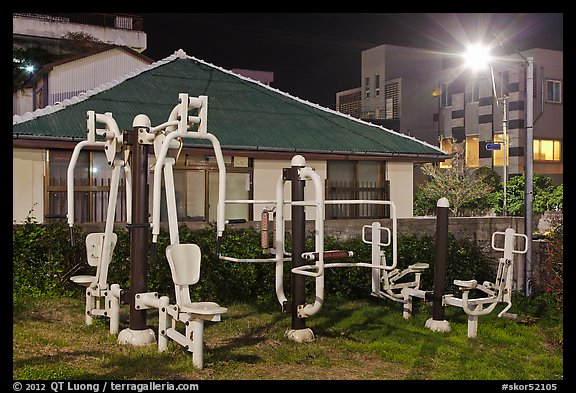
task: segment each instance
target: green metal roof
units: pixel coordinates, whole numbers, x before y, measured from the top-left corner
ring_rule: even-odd
[[[18,137],[84,140],[86,133],[86,112],[91,109],[97,113],[111,112],[120,129],[131,129],[134,117],[139,114],[147,114],[153,126],[164,123],[177,102],[179,93],[186,93],[192,96],[208,95],[208,113],[207,130],[218,138],[223,148],[263,151],[303,152],[410,157],[416,156],[431,159],[444,158],[447,154],[438,148],[411,137],[302,100],[255,81],[186,55],[182,50],[173,55],[135,72],[120,80],[112,82],[59,104],[13,118],[13,136]],[[187,140],[191,144],[200,142]]]

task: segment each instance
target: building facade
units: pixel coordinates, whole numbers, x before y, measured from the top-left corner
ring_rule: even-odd
[[[504,156],[506,156],[506,173],[508,177],[524,173],[526,144],[526,89],[527,67],[526,58],[531,57],[534,63],[533,82],[533,165],[534,173],[550,177],[556,185],[563,182],[563,52],[541,49],[534,49],[497,58],[488,69],[476,73],[464,68],[461,56],[440,54],[420,49],[386,45],[381,45],[362,52],[361,118],[412,136],[418,139],[438,146],[449,153],[461,152],[468,167],[488,166],[504,176]],[[506,121],[506,143],[504,143],[504,118]],[[440,166],[451,165],[449,159]]]
[[[362,101],[361,96],[362,92],[361,88],[355,88],[336,93],[336,110],[340,112],[351,116],[357,118],[361,118],[362,110]]]
[[[46,48],[55,53],[63,53],[62,37],[72,33],[81,33],[89,35],[102,42],[108,44],[127,47],[141,53],[147,48],[147,36],[143,29],[143,20],[139,16],[124,14],[87,13],[13,13],[13,47],[24,47],[39,46]]]

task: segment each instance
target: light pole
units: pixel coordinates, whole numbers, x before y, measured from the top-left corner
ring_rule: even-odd
[[[463,55],[467,66],[471,68],[475,71],[488,67],[490,68],[492,86],[492,90],[496,101],[496,107],[501,99],[503,103],[503,117],[502,124],[503,140],[502,142],[503,148],[503,215],[507,216],[507,179],[508,153],[507,130],[507,106],[508,96],[498,97],[496,89],[494,73],[492,65],[490,63],[491,57],[487,48],[480,45],[469,46],[465,54]]]
[[[498,101],[502,99],[503,105],[503,118],[502,122],[503,140],[503,147],[504,145],[503,154],[503,215],[507,217],[507,177],[508,155],[507,125],[507,110],[508,112],[507,104],[509,96],[505,95],[499,98],[497,95],[495,83],[494,73],[492,65],[490,63],[489,67],[490,67],[492,83],[493,93],[496,100],[496,104],[498,107]]]
[[[525,210],[524,219],[524,226],[525,232],[529,239],[526,246],[527,250],[525,257],[525,295],[529,297],[532,293],[532,238],[533,226],[532,219],[533,197],[533,93],[534,61],[533,57],[525,57],[514,48],[515,53],[526,63],[526,95],[525,99],[526,107],[526,139],[525,162],[525,183],[524,206]],[[471,46],[464,55],[467,65],[471,66],[476,69],[489,65],[490,57],[487,49],[480,46]],[[504,193],[504,214],[506,214],[506,202],[507,192],[506,188],[507,166],[507,96],[502,97],[504,110],[503,121],[503,133],[504,155],[503,175]],[[492,65],[490,65],[494,95],[496,96],[495,84]]]
[[[526,77],[526,138],[525,173],[525,232],[528,237],[527,247],[527,251],[525,255],[525,291],[527,297],[532,294],[531,284],[532,266],[532,217],[533,195],[533,72],[534,62],[533,57],[524,58],[521,54],[520,56],[527,62]]]

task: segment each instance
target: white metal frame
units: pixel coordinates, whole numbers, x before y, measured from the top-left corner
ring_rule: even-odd
[[[182,148],[184,138],[203,139],[211,142],[217,160],[219,172],[218,223],[217,221],[218,237],[221,238],[224,228],[224,212],[226,185],[226,171],[219,141],[215,136],[207,132],[207,114],[208,96],[190,97],[186,93],[181,93],[177,104],[170,113],[168,121],[151,128],[149,118],[142,114],[135,117],[134,123],[147,125],[140,129],[138,137],[146,143],[153,143],[156,160],[154,176],[152,225],[153,242],[156,243],[160,228],[160,208],[162,173],[165,179],[171,245],[166,250],[175,287],[176,304],[171,305],[168,295],[159,297],[157,292],[135,293],[135,308],[140,309],[158,308],[159,312],[159,332],[158,351],[166,350],[169,337],[192,353],[193,364],[200,369],[203,365],[203,336],[204,320],[219,321],[227,309],[212,302],[190,302],[189,285],[195,284],[199,278],[201,254],[198,246],[193,244],[180,244],[179,239],[173,173],[173,167]],[[122,135],[111,113],[97,114],[93,111],[87,111],[87,140],[77,144],[74,149],[67,173],[68,201],[68,221],[73,242],[74,208],[74,170],[81,150],[86,147],[99,147],[104,148],[109,165],[113,167],[105,232],[87,235],[86,241],[89,265],[98,267],[95,276],[74,276],[70,280],[86,287],[86,323],[91,324],[93,315],[102,315],[110,318],[110,334],[118,333],[121,288],[116,283],[108,287],[107,274],[116,240],[113,228],[120,173],[121,167],[126,171],[127,221],[131,224],[131,180],[127,152]],[[180,333],[176,328],[176,322],[185,323],[185,334]],[[190,109],[198,109],[198,116],[188,116]],[[188,131],[191,124],[198,124],[198,131]],[[98,129],[95,123],[104,123],[105,129]],[[103,140],[96,140],[96,135],[102,136]]]
[[[184,138],[207,140],[211,142],[217,161],[219,172],[219,193],[217,211],[217,236],[221,239],[224,229],[224,215],[226,184],[226,169],[219,141],[215,136],[207,132],[207,115],[208,97],[202,96],[196,98],[182,92],[179,96],[179,102],[172,111],[167,122],[150,129],[148,137],[154,140],[155,156],[152,223],[152,241],[157,243],[157,237],[160,231],[160,210],[162,174],[164,174],[170,243],[166,250],[166,254],[170,267],[175,290],[176,303],[171,305],[168,295],[158,298],[158,294],[154,292],[137,295],[137,306],[143,309],[156,307],[159,311],[158,348],[160,352],[166,350],[169,338],[186,348],[192,355],[193,364],[198,368],[203,369],[203,339],[204,321],[218,322],[227,309],[214,302],[192,302],[190,298],[189,286],[198,282],[200,275],[201,253],[197,244],[180,244],[178,226],[173,169],[182,148]],[[189,109],[198,109],[198,116],[188,116]],[[198,131],[189,131],[190,124],[198,124]],[[184,323],[185,334],[181,333],[178,328],[178,323]]]
[[[454,284],[458,286],[462,293],[462,298],[457,298],[450,294],[445,295],[443,299],[443,304],[461,307],[468,316],[468,337],[472,338],[477,336],[478,322],[478,316],[489,314],[501,303],[506,303],[505,307],[497,316],[515,319],[517,315],[506,313],[512,307],[512,293],[514,262],[514,254],[523,254],[527,252],[528,238],[525,234],[516,234],[513,228],[508,228],[503,232],[495,232],[492,234],[491,245],[494,250],[499,251],[503,251],[503,257],[499,259],[496,278],[494,283],[487,281],[481,284],[474,280],[454,280]],[[514,249],[514,238],[519,237],[524,239],[524,250],[519,250]],[[495,247],[495,239],[497,235],[504,235],[504,248]],[[487,296],[476,298],[470,298],[470,292],[473,290],[479,290],[482,294]]]
[[[87,140],[80,142],[75,146],[67,171],[67,188],[68,224],[71,230],[71,240],[73,240],[74,210],[74,170],[81,150],[86,147],[100,147],[104,149],[108,163],[112,168],[112,175],[109,195],[105,229],[104,233],[95,233],[87,235],[86,240],[87,257],[89,265],[97,267],[95,275],[81,275],[69,277],[72,282],[86,287],[86,310],[85,321],[88,326],[93,322],[93,316],[102,316],[110,318],[110,334],[117,334],[119,329],[120,287],[116,284],[109,285],[107,281],[108,277],[108,271],[117,237],[113,230],[120,176],[120,170],[124,168],[126,175],[127,221],[131,222],[131,194],[130,169],[122,147],[123,143],[123,137],[111,113],[98,114],[93,111],[87,111]],[[97,128],[98,123],[104,124],[104,129]],[[102,136],[103,140],[96,140],[96,135]]]
[[[302,258],[315,262],[310,264],[290,269],[292,273],[308,276],[315,278],[315,300],[313,304],[299,305],[298,314],[302,319],[316,314],[320,309],[324,301],[324,268],[349,267],[366,267],[372,269],[372,296],[386,297],[399,302],[404,302],[403,296],[392,291],[407,286],[418,289],[420,281],[420,274],[428,266],[424,264],[415,264],[397,275],[397,218],[395,205],[392,201],[374,200],[325,200],[322,179],[313,168],[305,166],[305,160],[300,156],[295,156],[299,162],[304,164],[298,171],[300,180],[310,181],[314,184],[315,198],[311,201],[284,201],[284,187],[285,181],[282,175],[278,178],[276,185],[276,200],[226,200],[225,203],[238,204],[266,204],[274,206],[275,218],[275,246],[272,250],[274,256],[270,258],[235,258],[219,254],[220,259],[232,262],[251,262],[256,263],[271,262],[276,264],[275,287],[277,298],[282,307],[287,300],[283,288],[283,265],[285,261],[291,261],[291,256],[285,250],[285,233],[284,210],[285,206],[312,206],[316,208],[315,223],[315,251],[303,253]],[[372,244],[372,255],[370,263],[362,262],[340,262],[324,263],[325,255],[331,252],[324,250],[324,220],[325,206],[331,204],[378,204],[390,206],[392,229],[382,227],[379,222],[375,222],[370,226],[364,226],[362,232],[363,241],[368,244]],[[410,283],[396,283],[394,281],[410,273],[416,273],[416,279]],[[383,247],[392,245],[392,264],[387,265]],[[388,239],[386,243],[381,243],[381,231],[387,231]],[[372,231],[370,240],[366,240],[366,231],[369,227]],[[348,251],[348,256],[353,256],[353,251]],[[384,292],[380,287],[384,283]]]

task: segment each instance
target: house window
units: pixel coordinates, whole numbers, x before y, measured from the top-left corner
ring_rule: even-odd
[[[369,98],[370,96],[370,77],[366,77],[365,80],[365,98]]]
[[[385,162],[369,161],[327,161],[326,200],[389,200],[389,182],[385,180]],[[364,204],[360,205],[348,204],[326,205],[326,218],[330,219],[351,218],[389,218],[389,211],[388,206]]]
[[[546,102],[555,103],[561,103],[561,81],[555,80],[546,80]]]
[[[100,152],[82,151],[79,156],[74,173],[74,212],[75,222],[106,222],[112,168],[107,163],[105,155]],[[48,150],[47,182],[45,196],[45,217],[47,222],[66,219],[67,207],[67,170],[72,155],[72,151],[57,150]],[[124,171],[121,169],[115,220],[120,221],[126,221],[126,201]]]
[[[465,162],[467,167],[475,168],[479,166],[479,138],[476,134],[475,136],[466,136],[465,153]]]
[[[179,221],[216,221],[216,210],[218,194],[218,169],[216,161],[210,157],[194,156],[181,153],[173,171],[177,216]],[[106,161],[105,155],[100,151],[82,151],[75,167],[74,179],[75,222],[105,222],[106,218],[112,170]],[[72,151],[50,150],[46,191],[46,208],[45,217],[48,222],[52,220],[65,220],[67,209],[67,170]],[[251,199],[253,195],[252,183],[253,175],[252,159],[225,156],[224,159],[227,173],[226,180],[227,197],[231,199]],[[121,169],[115,221],[126,221],[127,211],[124,172]],[[252,220],[252,210],[249,205],[239,204],[228,204],[225,208],[226,219],[239,219]],[[161,207],[160,218],[161,222],[167,222],[167,210],[164,181],[162,176]],[[149,193],[152,193],[154,176],[150,175]],[[152,163],[154,158],[150,157]]]
[[[215,221],[217,212],[219,183],[218,182],[219,175],[217,163],[214,157],[198,156],[184,153],[179,156],[178,161],[174,167],[174,178],[178,221]],[[226,171],[226,199],[248,200],[253,198],[253,160],[243,157],[236,157],[224,156]],[[247,204],[226,204],[225,209],[225,219],[243,219],[249,221],[253,219],[251,206]],[[160,221],[167,221],[167,216],[162,212]]]
[[[450,154],[453,152],[453,139],[448,137],[449,138],[445,137],[440,140],[440,148]],[[451,168],[452,166],[452,159],[447,159],[444,161],[439,163],[440,168]]]
[[[535,139],[533,142],[533,157],[535,161],[549,161],[560,162],[561,158],[561,142],[558,140],[549,140]]]
[[[504,156],[505,148],[507,149],[506,154],[506,165],[509,165],[509,134],[507,134],[507,142],[505,146],[503,142],[504,141],[502,132],[499,134],[494,134],[494,139],[493,137],[495,143],[500,143],[501,149],[493,151],[493,166],[495,167],[499,166],[503,166],[504,160]]]

